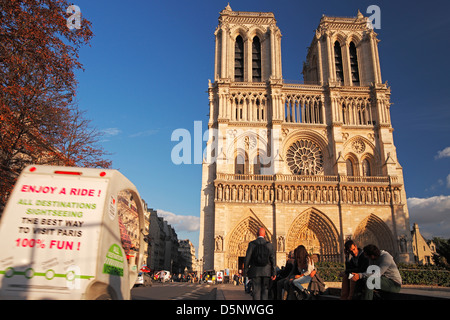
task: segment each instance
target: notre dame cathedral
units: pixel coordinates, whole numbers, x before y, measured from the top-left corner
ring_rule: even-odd
[[[284,266],[288,252],[302,244],[321,261],[343,261],[343,244],[348,239],[354,239],[360,248],[371,243],[391,253],[398,262],[412,262],[410,226],[402,169],[397,159],[390,116],[390,88],[382,81],[378,50],[378,39],[368,19],[360,13],[354,18],[322,16],[311,42],[303,68],[303,84],[283,80],[281,54],[281,35],[273,13],[233,11],[229,5],[220,14],[218,27],[215,32],[215,51],[214,82],[209,84],[209,138],[206,157],[202,166],[201,218],[199,257],[204,269],[239,271],[243,266],[243,259],[249,242],[255,239],[258,228],[265,227],[267,239],[274,244],[278,266]]]

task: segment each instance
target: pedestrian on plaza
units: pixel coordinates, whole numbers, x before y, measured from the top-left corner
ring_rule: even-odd
[[[290,274],[294,265],[294,251],[290,251],[288,255],[288,259],[285,266],[279,273],[276,280],[277,292],[276,299],[279,300],[287,300],[287,297],[289,289],[289,279],[288,277]]]
[[[236,272],[233,277],[233,281],[235,286],[239,285],[239,276]]]
[[[309,285],[310,281],[316,272],[314,268],[314,263],[312,259],[309,255],[306,249],[302,244],[295,249],[294,254],[294,266],[289,276],[289,280],[291,285],[298,291],[302,292],[306,291],[302,284]]]
[[[250,277],[253,287],[253,300],[268,300],[268,292],[270,279],[274,280],[276,273],[275,257],[272,243],[265,240],[265,235],[266,233],[264,228],[260,228],[258,232],[258,238],[249,243],[244,263],[244,276]]]
[[[357,247],[353,240],[349,240],[344,244],[345,266],[345,270],[340,273],[342,280],[341,300],[352,300],[356,285],[361,286],[362,279],[355,281],[351,281],[348,276],[354,273],[361,273],[366,271],[369,264],[368,258],[367,258],[362,249]]]
[[[363,248],[364,254],[369,258],[369,266],[366,272],[356,273],[352,273],[353,277],[350,279],[353,281],[357,281],[362,278],[366,281],[365,285],[362,288],[362,300],[372,300],[374,295],[373,290],[377,289],[381,291],[398,293],[400,291],[402,283],[402,279],[397,266],[392,256],[387,251],[381,250],[376,246],[371,243]]]

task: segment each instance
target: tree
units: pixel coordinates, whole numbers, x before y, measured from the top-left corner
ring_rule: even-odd
[[[97,147],[103,134],[90,126],[91,121],[85,118],[85,111],[82,111],[75,107],[71,111],[70,124],[64,134],[58,137],[59,138],[56,142],[56,146],[60,154],[62,155],[66,165],[84,167],[95,167],[108,168],[111,166],[111,162],[103,158],[106,154],[101,148]]]
[[[98,135],[94,131],[90,131],[88,124],[73,102],[77,86],[74,70],[83,69],[78,59],[80,46],[87,45],[93,36],[89,20],[81,18],[80,28],[72,30],[67,27],[67,19],[70,15],[65,12],[70,4],[65,0],[0,0],[0,213],[5,205],[8,195],[18,175],[26,165],[33,163],[38,164],[73,165],[109,167],[111,163],[100,159],[106,153],[96,145]]]
[[[445,239],[438,237],[433,237],[432,241],[433,241],[436,246],[436,251],[438,255],[438,256],[433,258],[436,260],[437,264],[446,265],[447,265],[450,260],[450,239]]]

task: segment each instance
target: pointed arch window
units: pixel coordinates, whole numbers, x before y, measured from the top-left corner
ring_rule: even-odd
[[[350,159],[347,159],[346,162],[347,176],[354,176],[354,172],[353,163]]]
[[[343,124],[349,124],[349,114],[347,106],[346,106],[344,102],[342,105],[342,116]]]
[[[248,163],[248,159],[246,156],[242,155],[237,155],[235,159],[235,174],[248,174],[248,170],[249,168]]]
[[[244,45],[242,37],[240,35],[236,37],[235,46],[235,80],[236,82],[240,82],[244,81]]]
[[[343,66],[342,59],[341,47],[339,42],[337,40],[334,45],[335,66],[336,72],[336,81],[343,82],[344,80]]]
[[[363,176],[369,176],[373,175],[371,173],[371,167],[370,163],[368,159],[364,159],[362,163],[362,166]]]
[[[257,155],[254,160],[253,167],[253,174],[258,175],[262,174],[261,173],[261,156],[259,155]]]
[[[356,47],[353,41],[350,44],[349,49],[350,61],[351,73],[352,81],[353,85],[359,85],[360,81],[359,76],[359,70],[358,65],[357,52]]]
[[[259,39],[256,35],[253,39],[252,44],[252,81],[255,82],[261,82],[262,77],[261,72],[261,44]]]
[[[311,70],[312,82],[318,82],[320,78],[318,66],[317,60],[317,56],[315,55],[314,54],[312,59],[311,66]]]

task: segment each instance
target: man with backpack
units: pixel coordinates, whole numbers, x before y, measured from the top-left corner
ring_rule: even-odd
[[[273,281],[276,276],[275,261],[275,257],[272,243],[265,240],[265,228],[260,228],[258,232],[258,238],[255,240],[250,242],[247,250],[244,265],[244,274],[251,279],[253,286],[253,300],[268,300],[268,295],[270,277]]]

